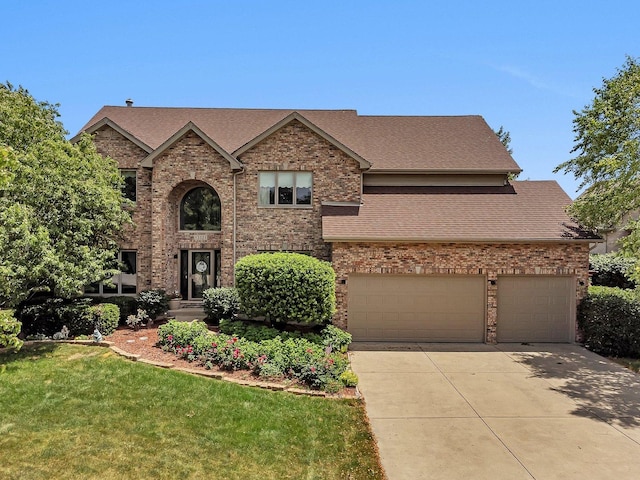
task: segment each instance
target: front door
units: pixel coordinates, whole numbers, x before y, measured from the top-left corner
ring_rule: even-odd
[[[203,291],[219,285],[217,281],[218,276],[220,256],[219,251],[209,250],[181,250],[181,282],[181,293],[184,299],[203,299]]]

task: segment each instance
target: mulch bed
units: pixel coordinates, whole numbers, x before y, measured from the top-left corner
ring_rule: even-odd
[[[267,385],[279,384],[287,388],[294,388],[298,394],[305,390],[312,395],[322,393],[310,390],[304,385],[297,384],[289,380],[281,382],[273,381],[266,382],[249,371],[243,370],[234,371],[222,370],[215,366],[211,369],[207,369],[196,361],[190,362],[177,356],[171,352],[165,352],[157,345],[158,339],[157,327],[165,322],[161,321],[135,331],[128,327],[121,326],[112,334],[104,337],[105,341],[112,342],[114,346],[127,353],[138,355],[143,359],[164,364],[173,364],[173,368],[182,368],[194,371],[211,372],[219,373],[229,380],[239,382],[248,382]],[[329,397],[348,398],[354,398],[358,396],[355,388],[346,388],[335,394],[325,394]]]

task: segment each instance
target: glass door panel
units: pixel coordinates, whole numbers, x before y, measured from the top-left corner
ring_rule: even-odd
[[[211,251],[192,251],[190,261],[191,265],[190,272],[191,293],[190,298],[199,299],[203,297],[203,291],[213,286],[213,277],[211,261]]]

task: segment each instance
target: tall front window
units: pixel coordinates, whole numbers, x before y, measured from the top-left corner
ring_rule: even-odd
[[[124,197],[134,202],[136,202],[137,193],[136,170],[119,170],[122,176],[124,181],[123,192]]]
[[[311,172],[304,172],[279,171],[275,172],[259,172],[259,205],[264,206],[311,206],[312,184],[313,180]]]
[[[221,231],[221,205],[219,196],[212,188],[206,187],[198,187],[189,191],[183,198],[180,205],[180,230],[217,231]]]
[[[136,251],[119,251],[117,259],[121,273],[116,275],[111,278],[109,283],[103,282],[94,283],[85,287],[85,294],[92,295],[106,295],[137,294],[137,255]]]

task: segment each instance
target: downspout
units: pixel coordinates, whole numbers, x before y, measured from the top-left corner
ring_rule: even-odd
[[[235,278],[236,250],[236,241],[237,219],[237,176],[245,171],[243,166],[241,169],[233,172],[233,217],[232,240],[232,277],[234,287],[235,285]]]

